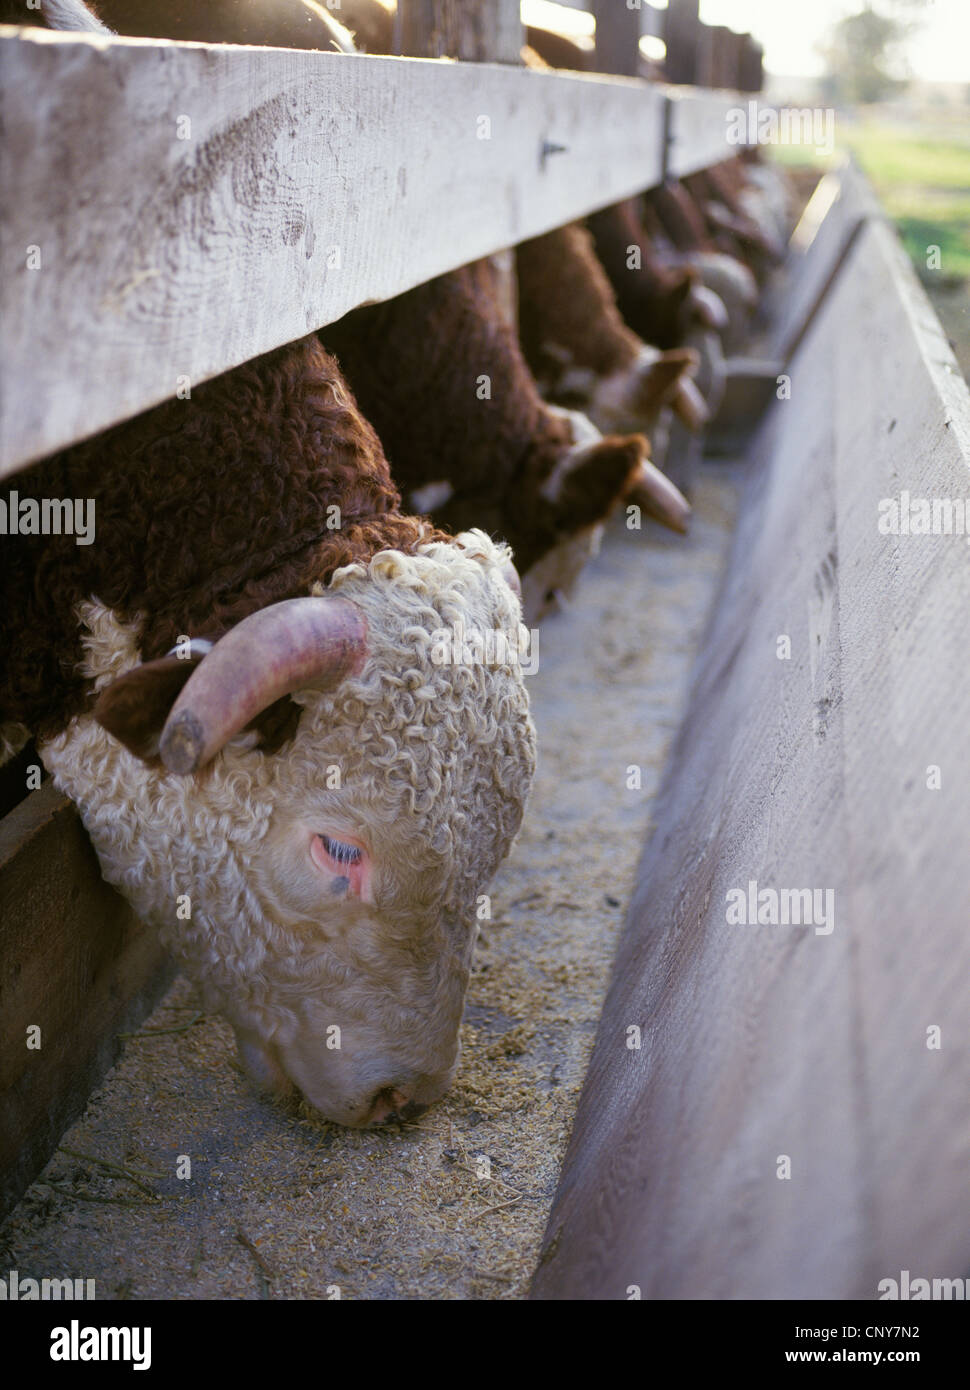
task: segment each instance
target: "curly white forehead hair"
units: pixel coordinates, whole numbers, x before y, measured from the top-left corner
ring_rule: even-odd
[[[203,989],[208,1006],[224,1011],[240,1031],[281,1047],[303,1048],[333,1022],[356,1032],[359,1054],[379,1043],[401,1074],[444,1075],[452,1067],[476,924],[476,903],[519,829],[535,766],[535,739],[518,652],[525,649],[519,600],[503,576],[509,552],[472,531],[451,542],[426,543],[413,556],[390,550],[336,572],[326,593],[350,600],[367,618],[367,658],[360,672],[326,692],[302,690],[291,696],[303,709],[294,738],[277,753],[261,753],[252,734],[236,735],[203,773],[183,778],[137,759],[86,714],[43,747],[42,756],[57,785],[76,802],[108,879],[128,897]],[[372,902],[321,899],[317,882],[305,872],[304,831],[325,824],[366,845],[375,867]],[[94,600],[83,605],[86,671],[98,689],[138,663],[137,635]],[[435,643],[454,627],[510,637],[492,662],[442,664]]]

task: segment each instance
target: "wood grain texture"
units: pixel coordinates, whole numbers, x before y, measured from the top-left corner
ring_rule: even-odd
[[[649,186],[660,178],[664,88],[632,80],[413,60],[6,30],[0,38],[0,113],[5,134],[0,163],[3,185],[0,476],[176,394],[182,378],[194,384],[335,319],[362,302],[386,299],[451,268],[569,221]],[[703,97],[696,120],[680,127],[679,168],[698,167],[688,146],[703,146],[701,164],[725,154],[725,104]],[[40,269],[28,269],[30,247],[39,247]],[[685,121],[690,94],[677,107]]]
[[[736,94],[700,90],[686,91],[675,88],[665,88],[671,95],[671,139],[668,168],[671,178],[681,178],[738,153],[738,145],[728,144],[729,112],[739,107],[741,100]]]
[[[823,176],[810,199],[792,236],[784,274],[773,286],[768,308],[773,321],[765,353],[786,363],[797,349],[808,327],[834,283],[854,239],[866,222],[885,217],[867,181],[855,166],[848,162]]]
[[[445,57],[474,62],[492,61],[518,65],[524,39],[518,0],[445,0],[400,0],[396,15],[397,51],[405,56],[438,58]]]
[[[970,1272],[967,1175],[970,1170],[970,890],[965,869],[970,823],[970,702],[964,638],[970,586],[966,537],[880,535],[878,503],[908,488],[914,497],[970,497],[970,396],[935,317],[891,231],[877,221],[863,228],[792,364],[792,399],[775,403],[756,444],[750,487],[721,599],[695,674],[690,704],[643,860],[533,1289],[538,1298],[626,1298],[632,1284],[647,1298],[874,1298],[883,1277],[963,1277]],[[754,880],[762,887],[833,889],[835,928],[728,924],[725,894]],[[642,1028],[642,1050],[626,1049],[626,1028]],[[942,1029],[942,1050],[927,1048],[927,1028]],[[791,1157],[791,1180],[776,1177],[780,1155]],[[940,766],[943,786],[929,790],[927,768]],[[775,655],[782,634],[791,637],[791,660]]]
[[[90,1093],[121,1054],[117,1031],[139,1026],[172,977],[171,968],[153,933],[141,924],[125,901],[103,881],[95,855],[73,807],[47,782],[0,822],[0,1220],[49,1159],[63,1132],[82,1111]],[[27,1048],[27,1028],[40,1026],[40,1049]]]

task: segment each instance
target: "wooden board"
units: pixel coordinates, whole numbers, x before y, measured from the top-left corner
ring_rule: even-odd
[[[970,396],[934,314],[890,230],[874,222],[864,227],[791,365],[792,399],[774,403],[759,439],[727,580],[695,674],[690,704],[643,860],[534,1284],[538,1298],[876,1298],[882,1279],[964,1277],[970,1270],[970,929],[970,803],[970,693],[965,646],[970,585],[967,537],[880,535],[879,503],[908,489],[913,497],[970,498]],[[729,924],[726,894],[754,882],[761,888],[816,888],[834,893],[834,927]],[[642,1029],[640,1050],[627,1047],[630,1026]],[[777,658],[781,636],[791,639],[791,658]]]
[[[385,299],[446,270],[552,228],[640,190],[660,179],[665,89],[637,81],[493,66],[283,50],[220,47],[6,29],[0,37],[2,240],[0,475],[178,393],[180,379],[198,382],[339,317],[360,302]],[[709,160],[726,128],[723,116],[707,97],[694,132]],[[26,268],[30,247],[40,247],[41,268]]]
[[[73,807],[47,782],[0,822],[0,1220],[11,1208],[53,1153],[63,1131],[82,1111],[90,1093],[121,1053],[117,1031],[138,1027],[171,979],[171,969],[153,934],[141,925],[125,901],[102,880],[97,860]],[[28,1048],[28,1027],[40,1027],[40,1048]]]
[[[742,106],[743,99],[736,94],[722,91],[685,90],[676,88],[666,88],[670,94],[672,103],[671,120],[671,141],[668,154],[668,174],[674,178],[681,178],[737,154],[740,146],[728,143],[729,112]]]
[[[844,259],[865,222],[885,217],[867,181],[853,164],[846,162],[834,168],[821,178],[792,235],[784,272],[774,284],[768,306],[773,321],[767,355],[789,361],[839,273]]]

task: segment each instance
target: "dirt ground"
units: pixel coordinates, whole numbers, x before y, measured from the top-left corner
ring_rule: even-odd
[[[145,1025],[0,1233],[0,1267],[27,1275],[95,1278],[100,1299],[329,1298],[488,1299],[525,1297],[556,1182],[628,897],[663,765],[685,703],[689,673],[723,565],[737,501],[739,467],[708,463],[698,479],[693,529],[686,541],[651,526],[640,534],[615,523],[571,610],[541,628],[539,672],[529,680],[540,741],[540,770],[518,845],[493,887],[493,920],[483,926],[463,1027],[463,1063],[453,1092],[416,1123],[384,1131],[348,1132],[258,1097],[238,1070],[229,1026],[198,1015],[188,984],[178,982]]]

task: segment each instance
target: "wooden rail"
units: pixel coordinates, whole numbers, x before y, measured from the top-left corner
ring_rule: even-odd
[[[666,102],[673,101],[671,172],[685,174],[730,154],[726,113],[738,99],[611,77],[538,73],[510,67],[121,39],[0,29],[2,244],[0,476],[337,318],[362,302],[386,299],[440,273],[638,192],[661,179]]]

